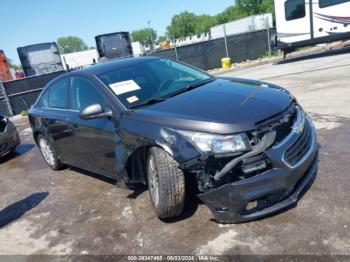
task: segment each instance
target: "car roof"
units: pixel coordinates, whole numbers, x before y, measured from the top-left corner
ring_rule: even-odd
[[[134,57],[126,58],[111,60],[94,65],[81,69],[72,71],[71,74],[78,73],[94,75],[97,75],[114,70],[134,65],[151,61],[160,59],[159,57],[151,56],[142,56],[138,57]]]

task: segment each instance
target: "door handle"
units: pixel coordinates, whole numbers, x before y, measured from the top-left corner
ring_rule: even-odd
[[[79,132],[79,126],[77,124],[73,124],[73,132],[74,134],[78,134]]]

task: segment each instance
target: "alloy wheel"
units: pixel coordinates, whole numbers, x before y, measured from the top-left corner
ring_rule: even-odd
[[[149,188],[151,196],[155,206],[158,206],[159,198],[159,179],[157,171],[155,165],[155,160],[153,155],[151,155],[149,159],[148,178],[149,176]]]
[[[47,140],[41,137],[39,143],[40,149],[45,160],[49,165],[53,166],[55,164],[55,160],[53,152]]]

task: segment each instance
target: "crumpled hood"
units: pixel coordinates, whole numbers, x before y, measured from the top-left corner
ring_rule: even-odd
[[[177,129],[198,131],[225,134],[241,132],[255,129],[255,124],[260,121],[268,118],[278,113],[287,107],[291,102],[293,98],[287,91],[281,88],[256,81],[237,79],[227,79],[219,79],[200,87],[168,99],[164,101],[135,111],[128,116],[135,120],[151,122],[162,125],[164,127],[168,126]]]

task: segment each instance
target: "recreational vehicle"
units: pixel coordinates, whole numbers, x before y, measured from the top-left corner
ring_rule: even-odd
[[[277,29],[276,44],[278,48],[283,50],[285,54],[298,47],[318,44],[347,39],[350,38],[350,0],[315,0],[310,2],[309,0],[275,0],[275,8]]]

